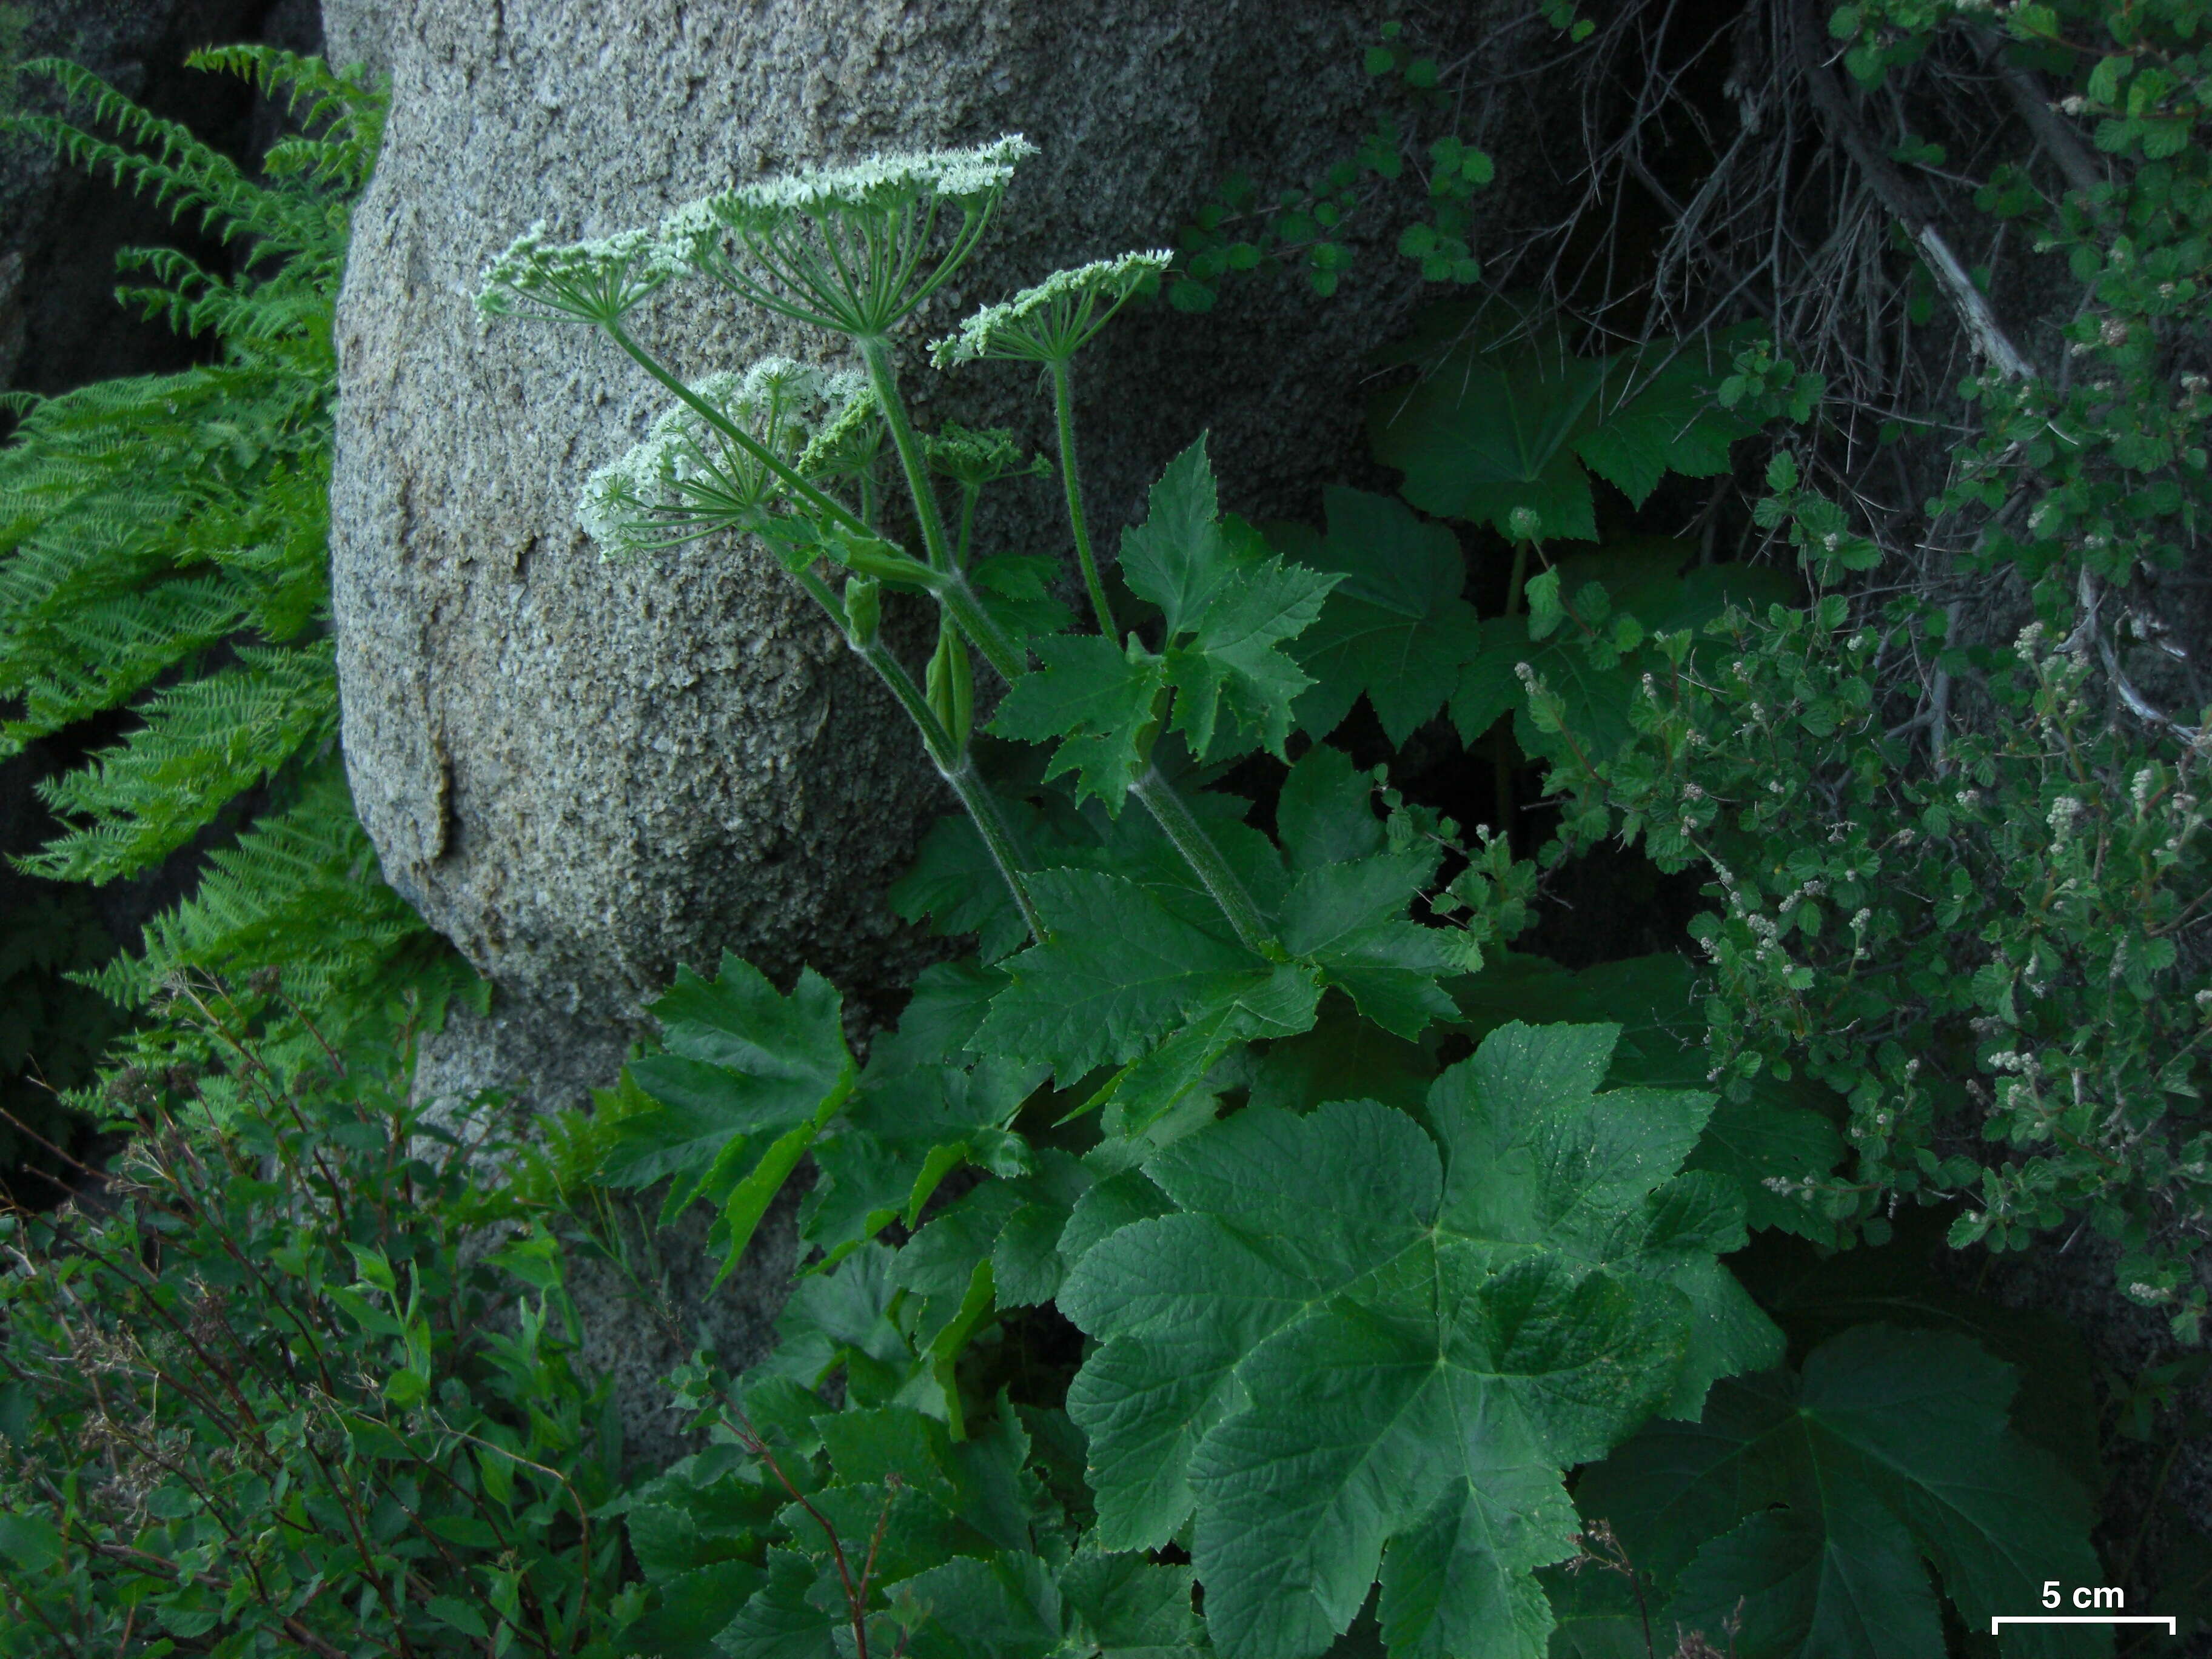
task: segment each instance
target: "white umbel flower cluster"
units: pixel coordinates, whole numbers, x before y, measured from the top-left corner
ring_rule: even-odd
[[[1166,269],[1174,256],[1166,249],[1134,252],[1053,273],[1042,283],[968,318],[957,333],[933,343],[932,361],[941,368],[990,357],[1044,362],[1078,349],[1139,287]]]
[[[1019,134],[1009,134],[983,146],[884,155],[845,167],[808,169],[727,189],[681,208],[663,221],[656,238],[663,258],[688,262],[702,237],[711,238],[725,228],[764,232],[781,227],[796,215],[812,218],[901,208],[930,196],[964,204],[994,197],[1006,187],[1018,161],[1037,150]]]
[[[667,257],[657,236],[638,228],[607,237],[569,244],[550,244],[544,220],[534,223],[482,270],[475,303],[487,314],[599,319],[603,313],[617,315],[685,270],[683,261]]]
[[[577,506],[577,520],[609,559],[665,548],[726,528],[744,528],[780,492],[781,480],[690,404],[678,404],[657,418],[645,440],[589,477]],[[690,386],[694,394],[785,463],[799,464],[819,434],[848,426],[873,405],[866,376],[856,371],[830,372],[775,355],[757,362],[746,373],[718,372]]]

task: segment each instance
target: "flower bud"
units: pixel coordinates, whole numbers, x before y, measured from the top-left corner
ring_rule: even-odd
[[[959,747],[965,748],[972,731],[974,702],[971,662],[963,640],[950,627],[941,629],[937,647],[927,670],[925,690],[928,702]]]
[[[844,587],[844,605],[850,636],[856,647],[865,647],[875,642],[880,624],[880,583],[872,576],[855,575],[848,579]]]

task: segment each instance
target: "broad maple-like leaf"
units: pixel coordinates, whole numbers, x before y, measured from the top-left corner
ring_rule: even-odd
[[[1203,1634],[1191,1607],[1191,1576],[1188,1568],[1157,1565],[1131,1555],[1105,1555],[1086,1549],[1060,1569],[1056,1577],[1038,1557],[1006,1553],[988,1560],[958,1558],[901,1583],[896,1593],[908,1605],[927,1610],[907,1648],[917,1659],[1163,1659],[1204,1651]]]
[[[1417,1037],[1432,1019],[1453,1015],[1456,1006],[1437,982],[1440,976],[1468,971],[1473,965],[1464,934],[1454,929],[1423,926],[1405,918],[1408,905],[1434,876],[1436,860],[1426,854],[1408,852],[1325,865],[1300,874],[1282,909],[1282,941],[1290,952],[1319,966],[1328,982],[1347,991],[1366,1018],[1402,1038]]]
[[[1058,634],[1072,620],[1068,608],[1052,594],[1051,586],[1059,571],[1055,562],[1042,556],[1006,554],[980,560],[968,568],[968,579],[981,608],[1017,643]]]
[[[913,866],[886,891],[890,908],[908,921],[928,920],[933,931],[941,935],[975,934],[979,960],[994,963],[1029,940],[1028,927],[994,860],[965,811],[940,817],[924,837]],[[1086,817],[1064,800],[1053,799],[1043,812],[1027,801],[999,796],[999,803],[1026,867],[1052,867],[1085,863],[1100,853],[1095,815]],[[1104,824],[1109,831],[1132,820],[1124,818]]]
[[[1279,795],[1276,825],[1282,851],[1294,869],[1304,870],[1373,856],[1385,848],[1385,830],[1374,809],[1372,784],[1364,774],[1356,772],[1345,752],[1325,744],[1316,744],[1291,770]]]
[[[946,1176],[967,1164],[1007,1177],[1030,1174],[1033,1162],[1026,1142],[1009,1126],[1044,1075],[1042,1067],[1000,1057],[978,1057],[966,1048],[1006,977],[969,963],[935,963],[920,976],[896,1030],[877,1038],[854,1097],[813,1150],[819,1177],[799,1210],[799,1237],[824,1255],[810,1272],[826,1268],[897,1218],[914,1227],[924,1206]]]
[[[1596,1094],[1616,1034],[1611,1027],[1503,1029],[1437,1082],[1427,1103],[1433,1139],[1411,1116],[1371,1101],[1335,1102],[1304,1118],[1255,1107],[1168,1147],[1144,1171],[1177,1212],[1127,1224],[1082,1255],[1060,1306],[1100,1343],[1072,1386],[1069,1410],[1087,1431],[1103,1544],[1157,1547],[1195,1512],[1193,1547],[1215,1647],[1236,1659],[1303,1659],[1347,1627],[1381,1573],[1380,1620],[1393,1653],[1538,1656],[1552,1621],[1531,1570],[1571,1553],[1574,1522],[1560,1471],[1602,1452],[1682,1392],[1683,1382],[1771,1362],[1780,1341],[1712,1257],[1741,1239],[1740,1207],[1712,1176],[1675,1175],[1711,1104],[1709,1096],[1645,1090]]]
[[[1677,1594],[1668,1620],[1717,1635],[1741,1598],[1745,1621],[1733,1648],[1742,1659],[1937,1659],[1947,1649],[1923,1559],[1932,1563],[1970,1629],[1996,1614],[2037,1608],[2041,1582],[2097,1583],[2087,1498],[2049,1453],[2024,1441],[2008,1425],[2013,1370],[1955,1334],[1854,1326],[1814,1351],[1801,1376],[1781,1371],[1717,1386],[1699,1423],[1655,1425],[1583,1475],[1576,1497],[1584,1516],[1609,1522],[1630,1557]],[[2013,1626],[1999,1640],[2007,1659],[2047,1659],[2110,1651],[2109,1629]]]
[[[1717,361],[1695,344],[1663,338],[1607,359],[1603,380],[1592,404],[1587,427],[1574,441],[1575,452],[1587,465],[1640,507],[1668,471],[1687,477],[1712,477],[1729,470],[1729,445],[1757,430],[1755,425],[1717,404],[1713,391],[1726,372],[1729,351],[1715,348]]]
[[[918,1068],[882,1080],[868,1081],[830,1135],[814,1148],[819,1177],[799,1212],[800,1237],[808,1245],[823,1250],[827,1266],[898,1219],[910,1226],[945,1176],[967,1164],[1006,1176],[1024,1172],[1029,1158],[1026,1145],[1008,1126],[1042,1077],[1042,1067],[986,1057],[965,1070],[951,1065]]]
[[[613,1145],[601,1164],[603,1179],[635,1188],[672,1177],[663,1223],[696,1197],[706,1196],[722,1208],[712,1240],[726,1245],[726,1273],[735,1265],[770,1200],[851,1092],[859,1071],[844,1042],[840,994],[809,968],[787,997],[779,994],[762,973],[732,954],[725,954],[718,979],[709,982],[681,968],[675,986],[651,1006],[662,1025],[667,1052],[632,1061],[628,1073],[655,1106],[617,1120]]]
[[[924,836],[912,867],[887,890],[886,899],[893,911],[911,923],[928,920],[933,931],[940,935],[975,934],[979,961],[994,963],[1026,940],[1027,927],[985,842],[964,811],[940,817]],[[1021,803],[1008,816],[1034,817]]]
[[[1440,516],[1489,523],[1505,534],[1516,510],[1534,511],[1549,540],[1594,541],[1597,532],[1589,472],[1595,471],[1640,505],[1667,470],[1705,477],[1727,469],[1729,443],[1752,429],[1741,418],[1719,407],[1712,391],[1722,372],[1705,356],[1667,338],[1612,356],[1577,356],[1556,326],[1531,323],[1506,304],[1480,315],[1454,309],[1439,314],[1394,356],[1422,368],[1418,382],[1383,392],[1370,405],[1369,428],[1375,455],[1407,475],[1402,492],[1413,505]]]
[[[1479,975],[1455,981],[1450,988],[1462,1013],[1462,1028],[1476,1038],[1510,1019],[1618,1022],[1624,1030],[1609,1073],[1614,1083],[1672,1088],[1701,1087],[1711,1068],[1705,1045],[1705,1022],[1695,968],[1687,958],[1672,954],[1620,960],[1575,973],[1538,957],[1500,951]],[[1768,1181],[1798,1183],[1826,1177],[1843,1158],[1844,1142],[1834,1124],[1842,1107],[1832,1091],[1802,1075],[1784,1081],[1764,1071],[1752,1080],[1747,1100],[1718,1102],[1686,1167],[1711,1170],[1732,1179],[1743,1196],[1747,1226],[1754,1230],[1776,1227],[1824,1243],[1832,1243],[1833,1226],[1820,1212],[1768,1188]]]
[[[1079,794],[1097,797],[1115,812],[1147,757],[1156,716],[1184,735],[1200,761],[1224,760],[1260,745],[1279,756],[1292,726],[1291,706],[1312,682],[1282,647],[1311,624],[1339,577],[1282,561],[1249,524],[1220,515],[1203,436],[1170,464],[1151,491],[1146,520],[1124,532],[1121,569],[1133,592],[1160,606],[1164,627],[1158,653],[1133,635],[1121,643],[1091,635],[1036,641],[1041,670],[1016,679],[992,722],[994,733],[1030,741],[1060,743],[1046,775],[1077,772]]]
[[[1315,625],[1300,637],[1296,651],[1301,666],[1316,680],[1297,702],[1299,726],[1318,737],[1339,726],[1359,695],[1365,694],[1394,744],[1400,744],[1443,707],[1457,686],[1462,667],[1478,648],[1475,611],[1461,596],[1467,569],[1457,540],[1446,526],[1421,520],[1397,500],[1334,487],[1324,494],[1329,532],[1324,539],[1306,532],[1280,543],[1304,565],[1345,574]]]
[[[1275,908],[1282,943],[1293,956],[1317,970],[1321,982],[1347,993],[1367,1018],[1401,1038],[1415,1038],[1434,1019],[1451,1017],[1456,1007],[1437,981],[1479,962],[1464,932],[1453,927],[1424,926],[1409,919],[1408,908],[1435,878],[1438,855],[1427,845],[1387,852],[1383,828],[1373,813],[1373,781],[1353,770],[1341,750],[1317,744],[1290,770],[1278,805],[1279,828],[1292,872],[1291,883]]]
[[[1087,870],[1037,872],[1029,878],[1030,891],[1048,930],[1046,939],[1007,962],[1013,984],[996,997],[975,1043],[981,1051],[1048,1065],[1067,1083],[1101,1064],[1126,1064],[1176,1030],[1188,1012],[1237,987],[1267,965],[1241,946],[1176,916],[1147,890],[1126,878]]]
[[[1041,667],[1016,679],[994,716],[990,729],[997,735],[1030,741],[1059,743],[1045,776],[1077,773],[1079,797],[1095,796],[1116,812],[1143,762],[1139,737],[1153,720],[1158,695],[1168,683],[1169,664],[1144,647],[1133,633],[1124,647],[1097,635],[1067,635],[1033,641]]]
[[[1554,332],[1539,342],[1519,337],[1501,342],[1480,331],[1422,363],[1422,377],[1412,386],[1383,392],[1370,404],[1369,433],[1375,456],[1406,474],[1401,493],[1413,505],[1438,516],[1491,524],[1504,534],[1512,514],[1523,508],[1535,512],[1548,539],[1595,540],[1596,528],[1589,481],[1572,445],[1588,428],[1588,412],[1604,384],[1605,360],[1575,357]]]

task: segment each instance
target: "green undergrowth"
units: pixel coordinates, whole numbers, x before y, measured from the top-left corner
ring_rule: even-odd
[[[1310,257],[1373,179],[1425,185],[1433,216],[1400,245],[1431,281],[1472,286],[1451,246],[1488,171],[1454,133],[1394,126],[1241,243],[1227,194],[1174,255],[1138,252],[1057,272],[935,343],[941,371],[1032,376],[1052,405],[1042,457],[1011,433],[918,432],[891,343],[981,243],[1029,145],[1019,138],[734,185],[649,227],[575,245],[528,230],[485,269],[483,311],[603,336],[672,398],[640,443],[588,477],[577,517],[611,560],[745,539],[878,677],[957,801],[888,902],[958,945],[867,1043],[820,973],[775,982],[736,956],[680,970],[621,1077],[524,1146],[500,1139],[495,1102],[428,1115],[403,1103],[412,1042],[463,988],[364,922],[382,981],[334,973],[260,1040],[254,1002],[168,973],[169,1018],[218,1046],[149,1055],[110,1087],[110,1127],[133,1138],[100,1204],[12,1220],[1,1308],[0,1652],[634,1653],[666,1659],[1075,1659],[1218,1652],[1236,1659],[1864,1659],[2110,1653],[2108,1629],[2008,1626],[2052,1585],[2142,1588],[2154,1535],[2160,1609],[2201,1622],[2204,1548],[2166,1489],[2203,1370],[2204,960],[2197,784],[2206,730],[2150,706],[2124,598],[2133,572],[2186,557],[2203,488],[2193,7],[2160,11],[2014,9],[2002,48],[2078,88],[2114,177],[2056,204],[1999,179],[1983,204],[2069,250],[2085,294],[2075,377],[1972,380],[1972,438],[1931,514],[1978,526],[1970,558],[2028,625],[1999,645],[1950,643],[1955,612],[1884,572],[1900,556],[1821,484],[1826,389],[1758,325],[1624,341],[1512,291],[1439,305],[1390,353],[1366,413],[1379,489],[1330,489],[1319,524],[1249,523],[1224,501],[1204,433],[1178,434],[1135,521],[1109,540],[1086,512],[1073,376],[1120,308],[1158,290],[1188,311],[1224,272]],[[763,1271],[756,1237],[796,1186],[797,1277],[767,1358],[741,1371],[705,1347],[671,1381],[696,1450],[623,1480],[603,1389],[580,1373],[564,1264],[623,1255],[617,1204],[707,1209],[717,1282]],[[1561,875],[1607,845],[1705,886],[1681,950],[1570,969],[1529,951]],[[2101,1376],[2077,1332],[1962,1288],[1998,1256],[2088,1237],[2164,1350],[2135,1377]],[[685,383],[658,350],[655,296],[689,283],[803,326],[817,351]],[[975,545],[975,497],[1012,477],[1060,483],[1069,558]],[[1896,71],[1961,13],[1851,7],[1834,24],[1863,79]],[[1661,534],[1685,484],[1748,497],[1741,546]],[[362,875],[307,836],[269,843],[329,914]],[[264,954],[254,870],[219,865],[198,901]],[[1437,128],[1437,68],[1390,36],[1369,69]],[[82,794],[75,860],[142,832]],[[308,652],[272,635],[239,661],[273,676]],[[325,1053],[303,1046],[364,982]],[[2115,1503],[2114,1466],[2163,1471]]]
[[[468,974],[381,879],[344,784],[328,605],[328,493],[336,365],[331,325],[353,199],[368,180],[381,133],[385,97],[361,79],[275,50],[239,46],[195,54],[192,67],[246,77],[288,109],[293,130],[270,146],[256,178],[178,125],[149,115],[74,64],[40,59],[18,71],[52,82],[82,118],[14,113],[3,131],[143,195],[236,253],[232,270],[209,270],[173,249],[125,250],[119,303],[217,345],[215,360],[179,374],[100,382],[51,398],[13,395],[17,424],[0,465],[0,758],[46,738],[67,740],[95,716],[124,715],[120,736],[36,786],[58,830],[17,867],[58,887],[47,905],[70,903],[68,884],[104,885],[155,871],[182,855],[204,860],[190,896],[148,923],[140,947],[100,963],[27,927],[21,946],[40,955],[0,992],[22,1036],[2,1054],[52,1075],[9,1088],[27,1131],[58,1143],[103,1110],[97,1079],[210,1060],[204,1031],[156,1017],[155,1001],[179,974],[213,974],[275,1012],[271,1054],[305,1060],[317,1046],[266,993],[276,981],[335,1028],[408,987],[458,988]],[[102,1054],[77,983],[130,1015],[128,1030]]]

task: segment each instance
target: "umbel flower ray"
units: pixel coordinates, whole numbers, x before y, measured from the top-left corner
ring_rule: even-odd
[[[682,262],[669,260],[658,238],[639,228],[604,238],[558,246],[547,242],[544,220],[531,226],[483,268],[474,302],[484,314],[610,326],[685,269]]]
[[[772,313],[861,339],[882,339],[939,287],[973,251],[1018,161],[1036,150],[1018,133],[971,148],[881,155],[852,166],[815,169],[727,189],[689,204],[664,219],[657,234],[656,258],[664,264],[690,267]],[[949,237],[939,238],[939,224],[948,207],[960,216]]]
[[[723,417],[712,423],[694,403],[679,403],[657,418],[645,440],[589,477],[577,507],[577,519],[609,560],[669,548],[724,530],[757,530],[787,492],[785,482],[751,450],[732,441],[726,428],[737,427],[768,453],[806,476],[834,467],[839,446],[836,434],[852,432],[873,410],[873,394],[864,374],[850,370],[834,373],[771,355],[743,373],[719,372],[690,386],[693,397]]]
[[[970,316],[956,333],[932,343],[932,361],[940,369],[987,358],[1046,362],[1066,360],[1090,342],[1127,299],[1156,280],[1173,260],[1170,250],[1159,249],[1130,252],[1054,272],[1040,283]]]

